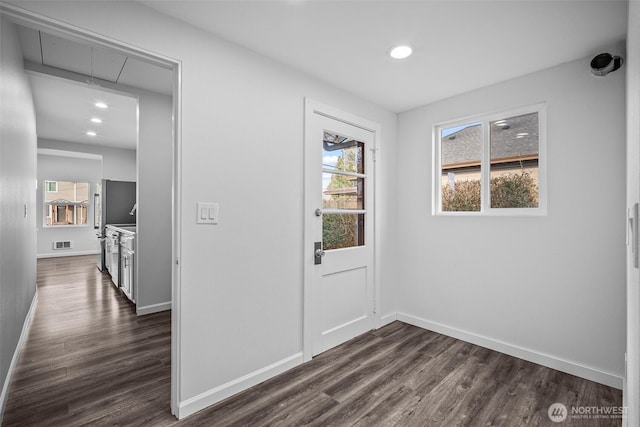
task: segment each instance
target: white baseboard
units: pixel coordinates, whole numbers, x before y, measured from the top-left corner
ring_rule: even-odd
[[[39,259],[44,258],[67,257],[72,256],[95,255],[99,255],[99,251],[75,251],[61,250],[54,253],[48,253],[38,254],[35,256]]]
[[[182,419],[196,412],[225,399],[235,394],[297,366],[303,362],[303,353],[300,352],[253,372],[212,389],[199,395],[178,403],[177,418]]]
[[[477,345],[525,360],[599,383],[622,390],[623,382],[623,378],[617,375],[571,361],[497,340],[434,322],[414,316],[402,313],[397,313],[397,320]]]
[[[15,367],[17,364],[20,353],[25,340],[37,305],[38,294],[37,287],[36,289],[31,304],[25,319],[23,325],[19,340],[15,349],[2,389],[0,396],[0,423],[1,423],[4,413],[5,406],[7,401],[9,388]]]
[[[389,324],[397,320],[397,313],[393,312],[393,313],[382,315],[379,322],[378,328],[380,328]]]
[[[160,303],[147,306],[136,306],[136,314],[139,316],[155,313],[172,309],[172,302],[170,301],[168,302]]]

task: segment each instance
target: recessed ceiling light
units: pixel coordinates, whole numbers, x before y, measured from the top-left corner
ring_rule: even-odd
[[[96,132],[92,131],[88,131],[87,130],[86,135],[91,136],[93,137],[97,135]]]
[[[401,45],[395,47],[390,50],[389,54],[392,58],[397,59],[403,59],[408,57],[412,54],[413,50],[410,46],[405,45]]]
[[[108,105],[106,103],[102,102],[97,102],[94,104],[96,108],[104,109],[108,108]]]
[[[91,118],[91,122],[99,124],[103,122],[102,121],[100,118],[94,117],[95,118]]]
[[[529,134],[525,132],[523,133],[518,133],[517,136],[519,137],[523,137],[529,135]]]

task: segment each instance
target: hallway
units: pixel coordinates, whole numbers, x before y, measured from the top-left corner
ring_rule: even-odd
[[[175,421],[170,412],[170,311],[140,317],[136,316],[134,306],[113,286],[108,275],[99,272],[95,264],[95,255],[78,257],[39,259],[37,272],[38,302],[29,332],[13,377],[2,426],[47,425],[77,426],[90,424],[157,425],[163,418],[167,424]]]

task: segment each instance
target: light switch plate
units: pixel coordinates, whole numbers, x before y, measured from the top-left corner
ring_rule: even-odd
[[[197,224],[218,224],[219,208],[219,203],[197,202]]]

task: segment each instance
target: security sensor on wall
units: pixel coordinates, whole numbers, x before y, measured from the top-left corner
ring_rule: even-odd
[[[590,64],[591,68],[591,73],[596,76],[604,76],[609,73],[618,69],[623,65],[623,58],[619,56],[613,56],[608,53],[602,53],[595,56],[592,60]]]

